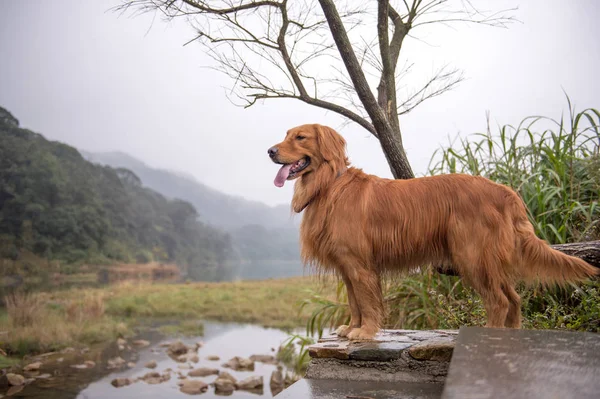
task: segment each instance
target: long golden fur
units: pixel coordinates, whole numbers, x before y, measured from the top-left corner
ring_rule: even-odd
[[[383,273],[394,271],[401,272],[429,264],[452,268],[481,295],[487,314],[487,326],[519,328],[521,323],[520,298],[514,287],[518,281],[537,282],[548,284],[579,281],[598,274],[598,270],[581,260],[552,249],[547,243],[536,237],[522,201],[513,190],[482,177],[454,174],[403,180],[384,179],[350,166],[345,151],[346,141],[330,127],[314,124],[299,126],[288,131],[285,139],[269,150],[271,158],[278,164],[294,164],[289,180],[297,179],[291,206],[295,212],[304,212],[300,230],[301,252],[304,262],[341,276],[347,289],[351,316],[350,325],[338,328],[338,334],[353,339],[371,339],[380,328],[384,314],[380,277]]]

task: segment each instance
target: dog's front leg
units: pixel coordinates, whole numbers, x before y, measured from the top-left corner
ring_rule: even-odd
[[[353,268],[348,268],[348,275],[360,314],[360,328],[355,328],[350,331],[347,336],[349,340],[372,340],[379,330],[383,319],[383,300],[381,286],[379,276],[375,270],[366,265],[356,262]]]
[[[337,328],[336,334],[341,337],[346,337],[353,329],[361,327],[361,317],[360,310],[357,303],[353,287],[351,282],[349,278],[344,273],[342,276],[344,283],[346,287],[349,307],[350,309],[351,317],[349,325],[342,325]]]

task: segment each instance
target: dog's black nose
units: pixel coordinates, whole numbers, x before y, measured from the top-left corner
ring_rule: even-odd
[[[268,149],[268,155],[272,158],[277,154],[278,150],[278,148],[274,147],[272,147]]]

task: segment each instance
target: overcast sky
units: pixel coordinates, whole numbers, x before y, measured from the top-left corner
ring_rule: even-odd
[[[223,86],[231,86],[227,77],[203,67],[212,62],[196,45],[182,46],[195,34],[183,19],[167,24],[152,20],[150,15],[133,18],[106,11],[119,0],[0,0],[0,105],[12,112],[25,127],[81,149],[93,151],[124,151],[152,166],[186,172],[206,184],[222,191],[271,204],[290,203],[293,183],[279,189],[272,184],[278,168],[269,161],[265,149],[281,140],[287,129],[303,123],[319,123],[339,127],[341,118],[292,100],[273,100],[246,110],[233,106],[225,96]],[[490,110],[494,124],[517,124],[523,117],[536,114],[559,117],[566,107],[563,88],[580,109],[600,106],[600,23],[600,2],[593,0],[473,0],[484,9],[518,6],[515,16],[522,22],[505,29],[465,26],[422,33],[429,44],[416,41],[406,42],[404,57],[419,61],[424,71],[433,65],[448,62],[464,70],[466,79],[457,89],[423,105],[401,120],[408,157],[417,175],[424,174],[433,151],[459,133],[463,135],[485,130],[485,111]],[[339,130],[348,141],[348,150],[352,163],[368,172],[387,177],[392,177],[377,140],[357,125],[351,124]]]

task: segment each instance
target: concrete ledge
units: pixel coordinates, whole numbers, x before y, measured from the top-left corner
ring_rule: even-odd
[[[423,383],[443,383],[447,374],[458,331],[454,330],[434,330],[430,331],[406,330],[383,330],[371,341],[351,341],[338,337],[333,334],[322,338],[316,344],[309,347],[310,361],[305,378],[310,379],[322,379],[356,381],[400,382]]]

